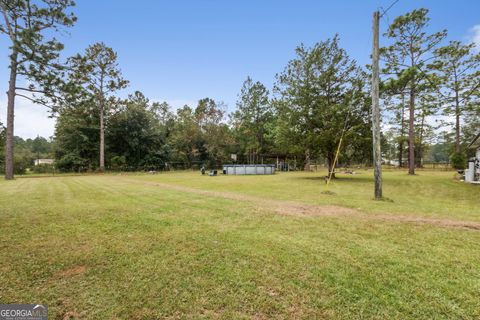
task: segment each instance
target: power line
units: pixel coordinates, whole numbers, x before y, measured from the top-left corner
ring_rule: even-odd
[[[396,0],[385,10],[384,11],[382,7],[379,8],[382,9],[383,12],[382,13],[380,16],[381,19],[383,16],[384,15],[398,2],[400,1],[398,0]]]

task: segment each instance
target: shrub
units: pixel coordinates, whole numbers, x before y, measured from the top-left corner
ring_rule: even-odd
[[[73,153],[68,153],[56,161],[57,168],[61,171],[63,172],[76,171],[83,171],[87,168],[88,164],[88,162],[84,159],[77,155]]]
[[[460,170],[462,170],[466,168],[467,157],[465,153],[461,152],[454,152],[450,157],[450,158],[453,168]]]
[[[35,166],[34,166],[31,168],[32,172],[37,173],[53,173],[54,171],[54,166],[51,164],[40,164]]]
[[[126,167],[126,160],[125,156],[120,156],[116,155],[118,156],[113,156],[110,161],[111,163],[111,169],[114,170],[120,170]]]

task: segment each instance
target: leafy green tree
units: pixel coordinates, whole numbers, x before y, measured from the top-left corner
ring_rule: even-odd
[[[365,139],[370,140],[369,127],[369,100],[366,88],[366,75],[339,45],[339,38],[335,37],[319,43],[309,49],[302,45],[296,49],[297,56],[289,62],[283,73],[277,77],[276,89],[280,95],[281,102],[276,103],[284,134],[296,137],[296,142],[303,147],[307,164],[311,156],[325,156],[328,162],[329,172],[334,172],[333,164],[337,147],[343,131],[344,133],[344,143],[343,148],[345,156],[354,154],[355,149],[365,147],[358,137],[364,135]]]
[[[38,150],[36,148],[35,150],[36,142],[41,141],[43,146],[46,149],[40,148],[44,151],[49,151],[51,147],[51,143],[46,139],[42,137],[38,137],[35,139],[24,139],[15,135],[14,140],[14,147],[15,151],[14,160],[14,175],[25,174],[28,168],[36,167],[38,166],[34,166],[34,161],[39,154],[34,151]],[[0,129],[0,139],[5,139],[5,132]],[[1,149],[0,152],[0,163],[2,163],[4,158]],[[47,156],[49,153],[40,153],[40,156]],[[0,172],[4,174],[4,167],[0,167]]]
[[[32,153],[36,155],[36,159],[39,159],[44,157],[48,157],[52,150],[51,146],[51,142],[49,142],[46,138],[38,136],[36,138],[31,141],[31,149]]]
[[[117,54],[112,48],[108,47],[103,43],[95,43],[87,48],[83,55],[79,54],[69,59],[69,63],[70,71],[69,78],[72,83],[77,86],[76,97],[84,98],[86,96],[90,97],[89,101],[95,103],[96,111],[99,116],[99,138],[100,142],[99,149],[99,169],[102,173],[105,169],[105,118],[110,112],[108,107],[115,104],[113,93],[128,86],[128,81],[122,78],[122,74],[117,61]]]
[[[92,170],[98,167],[99,139],[98,130],[99,116],[95,104],[88,100],[72,105],[68,105],[64,106],[58,110],[57,119],[55,130],[55,138],[54,149],[57,167],[63,171],[75,171]]]
[[[408,150],[409,168],[409,174],[415,174],[415,113],[417,106],[417,98],[426,90],[435,85],[430,73],[432,72],[428,67],[428,63],[432,58],[432,53],[438,45],[446,36],[446,31],[437,32],[432,34],[428,34],[424,31],[428,25],[429,19],[427,9],[422,8],[413,11],[401,16],[397,17],[389,27],[385,35],[394,42],[389,46],[381,48],[381,54],[385,62],[385,68],[384,72],[391,75],[387,85],[391,87],[396,87],[405,88],[408,94],[409,108]]]
[[[269,98],[269,93],[265,86],[259,82],[254,82],[249,76],[243,84],[237,103],[237,110],[233,113],[232,118],[233,127],[235,131],[236,139],[240,145],[241,152],[245,154],[252,150],[257,154],[266,153],[269,143],[268,138],[270,137],[268,130],[273,119],[272,107]]]
[[[280,114],[281,110],[286,110],[288,113],[289,107],[288,102],[280,96],[272,99],[271,101],[273,109],[273,122],[270,130],[273,143],[272,150],[273,148],[273,153],[289,155],[298,158],[298,163],[301,168],[302,162],[309,170],[309,163],[307,163],[310,159],[306,157],[307,151],[305,136],[302,133],[303,127],[297,125],[291,126],[292,119],[285,115]],[[306,162],[304,164],[302,159]],[[274,89],[278,91],[278,88]]]
[[[8,90],[5,159],[5,179],[14,179],[14,120],[15,98],[20,97],[44,104],[46,100],[54,97],[54,88],[60,84],[62,66],[57,62],[60,51],[64,48],[62,44],[52,36],[54,31],[58,31],[62,27],[68,27],[74,24],[76,17],[67,10],[75,4],[70,0],[43,0],[39,1],[19,0],[0,0],[0,10],[3,20],[0,24],[0,33],[5,34],[9,41],[10,46],[9,65],[10,70]],[[26,87],[20,87],[17,83],[18,77],[23,77],[30,84]],[[41,98],[36,98],[31,94],[41,94]]]
[[[172,111],[170,110],[172,109],[170,105],[166,102],[161,102],[163,103],[153,103],[151,107],[151,110],[155,113],[158,120],[159,121],[162,128],[163,134],[167,137],[168,137],[171,131],[171,127],[173,126],[174,120],[174,115]]]
[[[467,160],[467,156],[465,152],[456,152],[451,155],[450,160],[452,164],[452,167],[456,169],[465,169],[466,167]]]
[[[142,93],[137,91],[135,94],[129,96],[128,100],[109,118],[106,138],[109,153],[112,155],[112,164],[119,167],[123,161],[125,165],[134,168],[144,167],[159,168],[163,168],[168,160],[169,155],[168,147],[166,147],[166,137],[165,132],[160,115],[164,115],[164,112],[158,113],[159,108],[168,108],[168,105],[152,104]]]
[[[182,162],[189,168],[194,164],[205,164],[214,167],[227,160],[234,144],[233,137],[229,128],[224,120],[225,112],[223,104],[209,98],[200,99],[197,106],[194,110],[188,106],[178,109],[175,117],[173,129],[169,135],[168,144],[171,149],[172,159],[175,162]]]
[[[431,145],[429,149],[428,155],[425,157],[430,161],[436,163],[448,163],[450,159],[449,159],[451,154],[454,149],[454,139],[451,139],[451,135],[450,132],[446,133],[446,132],[438,135],[438,142]]]
[[[194,161],[199,160],[201,154],[204,153],[203,141],[202,136],[193,111],[189,106],[185,105],[177,110],[174,123],[173,129],[169,137],[169,143],[172,147],[172,156],[171,160],[175,162],[185,163],[189,168],[193,163]]]
[[[197,107],[195,109],[194,114],[200,135],[197,140],[203,144],[200,149],[205,152],[201,155],[201,161],[207,161],[211,167],[215,167],[219,166],[224,161],[228,159],[230,147],[233,143],[231,133],[228,126],[225,121],[225,110],[226,108],[223,102],[218,102],[210,98],[206,98],[199,100]]]
[[[435,51],[436,61],[432,64],[432,68],[438,72],[438,75],[442,81],[442,87],[440,93],[440,98],[441,104],[445,106],[444,110],[444,114],[455,118],[454,126],[455,130],[455,153],[461,153],[461,123],[465,114],[474,110],[475,106],[479,104],[478,94],[480,91],[480,54],[473,52],[475,44],[463,44],[458,41],[450,41],[449,45],[439,48]]]

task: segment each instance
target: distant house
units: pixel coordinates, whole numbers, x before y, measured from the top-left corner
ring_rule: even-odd
[[[382,158],[382,163],[388,165],[396,167],[399,167],[400,165],[399,161],[398,159],[394,159]]]
[[[54,159],[36,159],[34,163],[35,166],[43,164],[52,164],[54,163]]]
[[[468,160],[468,168],[465,172],[465,181],[467,182],[480,184],[480,133],[479,133],[470,144],[469,147],[476,150],[475,157]]]

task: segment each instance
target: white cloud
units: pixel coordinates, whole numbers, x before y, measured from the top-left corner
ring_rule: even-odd
[[[34,104],[26,99],[17,96],[15,103],[15,115],[14,134],[23,138],[34,138],[38,135],[47,138],[54,135],[55,119],[49,118],[48,109],[43,106]],[[0,120],[5,126],[6,122],[6,115],[7,99],[5,98],[0,99]]]
[[[468,37],[467,38],[469,42],[471,42],[475,43],[477,52],[480,51],[480,24],[476,24],[478,25],[473,26],[469,31]]]

